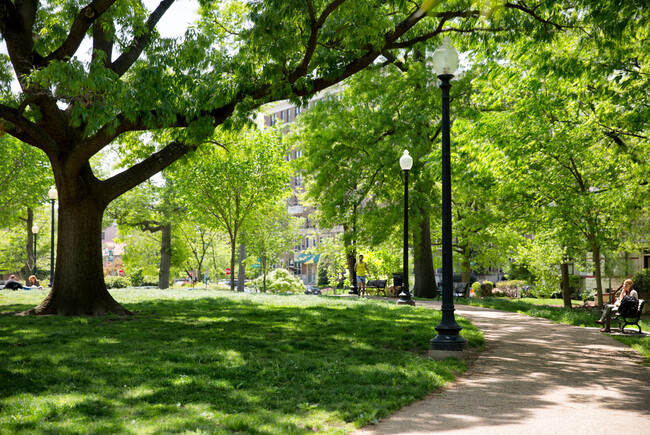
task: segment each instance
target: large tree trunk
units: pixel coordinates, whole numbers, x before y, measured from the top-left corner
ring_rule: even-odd
[[[123,314],[131,313],[114,300],[105,286],[103,273],[101,243],[102,217],[105,206],[86,195],[86,198],[61,198],[58,216],[57,247],[54,279],[51,291],[41,304],[25,313],[43,315],[50,314],[74,316],[79,315],[104,315],[108,313]]]
[[[244,292],[245,288],[245,267],[244,262],[246,254],[246,248],[245,243],[241,242],[239,249],[238,279],[237,292]]]
[[[414,270],[415,278],[413,294],[417,297],[432,299],[437,297],[437,289],[433,264],[433,258],[431,246],[430,221],[428,216],[424,211],[420,210],[424,217],[420,223],[419,228],[419,236],[414,235],[414,240],[418,240],[414,254]]]
[[[348,270],[348,275],[350,278],[350,282],[351,288],[353,288],[355,293],[358,293],[356,278],[355,263],[356,265],[356,246],[353,241],[354,231],[354,225],[351,233],[349,227],[344,224],[343,244],[344,246],[346,258],[346,262]],[[346,288],[343,288],[344,293]]]
[[[564,307],[572,308],[570,293],[571,293],[570,288],[570,283],[568,267],[568,264],[565,260],[561,265],[561,269],[562,283],[561,285]]]
[[[603,299],[602,286],[601,273],[600,246],[592,246],[593,260],[594,264],[596,285],[597,293],[597,301],[598,307],[602,309],[603,305]]]
[[[469,257],[470,257],[470,251],[466,245],[462,247],[461,258],[461,279],[463,283],[469,283],[471,279],[471,265]]]
[[[171,223],[167,223],[162,226],[161,246],[160,255],[159,280],[158,287],[161,289],[165,289],[169,287],[170,280],[171,258],[171,240],[172,236],[171,232]]]

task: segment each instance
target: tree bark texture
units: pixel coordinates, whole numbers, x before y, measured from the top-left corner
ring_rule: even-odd
[[[72,201],[67,197],[63,188],[63,193],[58,214],[56,257],[56,266],[52,288],[47,297],[35,308],[25,313],[30,314],[45,315],[50,314],[74,316],[83,315],[104,315],[108,313],[123,314],[131,313],[115,301],[106,288],[103,275],[101,241],[102,217],[105,206],[92,199],[90,195]]]
[[[601,276],[601,270],[600,251],[599,247],[595,246],[592,250],[595,273],[596,284],[597,294],[597,299],[598,307],[601,308],[603,307],[603,298]]]
[[[571,308],[572,304],[571,303],[571,294],[569,274],[568,265],[566,261],[561,264],[561,268],[562,284],[561,283],[563,302],[565,307]]]
[[[419,242],[414,251],[414,287],[413,292],[416,297],[428,298],[432,299],[437,297],[438,293],[436,284],[431,245],[430,222],[428,215],[425,216],[419,224],[419,236],[413,238]],[[420,212],[425,213],[422,209]]]
[[[244,262],[246,255],[246,248],[245,243],[241,242],[239,248],[238,275],[238,279],[237,292],[244,292],[245,286],[245,267]]]
[[[159,269],[159,280],[158,287],[161,289],[165,289],[169,287],[170,280],[171,258],[171,249],[172,227],[171,223],[162,224],[161,235],[160,266]]]

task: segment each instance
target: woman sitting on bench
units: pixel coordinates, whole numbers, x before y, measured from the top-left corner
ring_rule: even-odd
[[[595,322],[605,326],[599,331],[604,332],[611,332],[610,325],[611,327],[611,318],[612,312],[617,312],[619,306],[621,302],[624,297],[629,295],[633,297],[638,303],[638,293],[632,288],[633,282],[631,279],[626,279],[623,284],[623,289],[620,294],[619,297],[614,304],[607,304],[605,305],[600,319]]]

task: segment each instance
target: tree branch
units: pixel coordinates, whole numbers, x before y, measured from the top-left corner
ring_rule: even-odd
[[[117,0],[94,0],[80,11],[73,23],[71,27],[67,38],[59,48],[45,58],[39,67],[43,67],[55,60],[66,60],[74,55],[85,37],[88,30],[95,20],[107,11]]]
[[[104,188],[102,192],[105,200],[107,204],[127,191],[150,178],[170,165],[191,151],[196,148],[180,142],[175,141],[170,143],[161,150],[153,154],[141,162],[132,166],[128,169],[106,180],[101,182]]]
[[[323,12],[316,21],[312,2],[310,0],[307,5],[308,6],[311,23],[311,30],[309,40],[301,63],[289,76],[289,82],[294,83],[308,72],[308,68],[318,43],[318,35],[320,30],[328,18],[339,6],[343,4],[346,0],[335,0],[327,6]]]
[[[120,76],[124,75],[133,64],[137,60],[149,41],[151,33],[159,21],[169,8],[173,4],[175,0],[162,0],[156,9],[151,14],[146,24],[147,31],[141,35],[134,38],[130,46],[126,49],[124,53],[116,59],[111,66],[111,70]]]
[[[21,141],[40,149],[50,156],[56,151],[57,146],[50,136],[37,125],[25,118],[21,116],[20,108],[15,109],[0,103],[0,120],[7,120],[15,126],[5,130],[6,133]]]

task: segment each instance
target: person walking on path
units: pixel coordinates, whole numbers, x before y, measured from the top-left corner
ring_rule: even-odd
[[[626,279],[622,285],[623,289],[621,292],[619,297],[614,304],[606,304],[603,309],[602,314],[599,320],[595,322],[605,326],[599,332],[611,332],[611,319],[612,313],[616,313],[624,297],[631,296],[636,302],[638,305],[638,293],[633,288],[633,281],[630,279]]]
[[[355,433],[364,435],[405,434],[478,434],[482,435],[525,434],[554,434],[589,435],[622,432],[635,435],[648,435],[650,426],[650,367],[644,366],[645,358],[636,351],[606,335],[594,334],[594,329],[556,324],[548,320],[490,309],[461,305],[456,305],[456,314],[466,318],[484,332],[486,347],[482,353],[471,355],[468,370],[451,383],[421,400],[405,407],[374,425],[366,426]],[[440,302],[418,301],[418,305],[439,309]]]
[[[359,282],[360,288],[360,296],[365,294],[367,275],[366,277],[367,271],[367,264],[364,260],[364,256],[359,254],[359,261],[355,265],[355,272],[357,279],[358,284]]]

